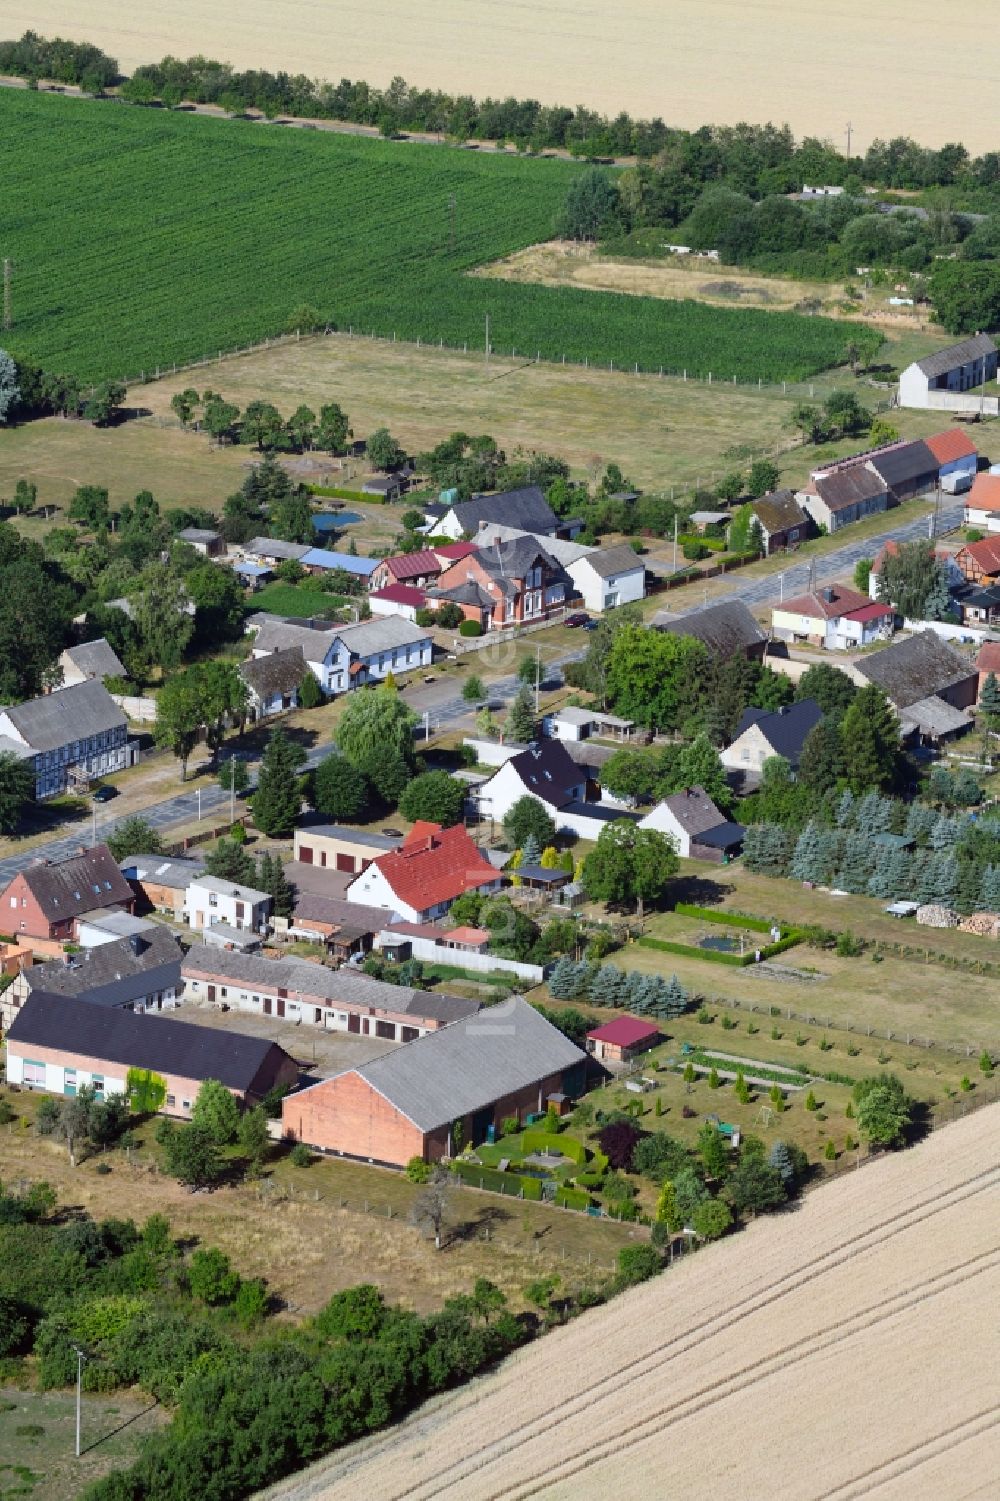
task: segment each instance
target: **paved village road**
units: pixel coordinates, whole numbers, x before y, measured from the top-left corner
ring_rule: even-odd
[[[877,552],[881,538],[871,537],[846,544],[818,558],[792,564],[782,572],[755,578],[738,574],[723,596],[716,592],[712,598],[736,597],[753,607],[806,590],[813,562],[817,582],[852,572],[856,562]],[[406,700],[421,717],[427,713],[431,732],[471,716],[473,710],[447,679],[438,684],[404,687]],[[94,820],[79,823],[72,833],[0,859],[0,882],[6,882],[38,858],[60,859],[93,841]],[[197,793],[192,790],[136,811],[158,831],[192,819],[198,811]],[[512,673],[489,683],[490,703],[505,704],[515,696],[519,683]],[[959,500],[940,506],[936,530],[941,535],[960,524],[965,501]],[[894,540],[907,541],[928,535],[927,516],[890,528]],[[584,656],[587,647],[583,641],[579,649],[545,665],[545,682],[550,686],[561,681],[561,667]],[[221,808],[230,795],[214,783],[201,789],[202,816]],[[97,838],[106,837],[122,819],[97,808]],[[470,667],[488,678],[497,663],[484,652],[481,660],[468,658]],[[677,613],[688,613],[702,605],[694,587]],[[306,766],[315,766],[330,747],[324,744],[309,751]],[[503,647],[489,648],[496,654]]]

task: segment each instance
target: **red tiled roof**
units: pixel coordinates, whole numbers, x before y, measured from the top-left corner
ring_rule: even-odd
[[[894,540],[889,540],[881,547],[874,560],[872,566],[872,572],[878,575],[887,556],[897,556],[899,553],[899,543]]]
[[[968,543],[958,552],[957,557],[970,557],[984,572],[992,574],[1000,570],[1000,537],[989,537],[974,543]]]
[[[426,599],[424,591],[410,585],[395,583],[372,593],[370,598],[383,600],[390,602],[412,606],[418,609],[423,607]]]
[[[400,921],[391,924],[384,930],[391,934],[412,937],[424,937],[440,943],[453,943],[480,948],[488,944],[490,936],[489,931],[466,925],[449,928],[443,928],[432,922],[420,923]]]
[[[876,602],[871,602],[858,608],[845,612],[844,618],[861,623],[891,615],[893,611],[889,605]]]
[[[441,572],[441,565],[433,551],[421,550],[411,553],[389,557],[385,561],[388,570],[397,581],[401,581],[429,574],[435,575]]]
[[[589,1039],[624,1047],[631,1046],[647,1040],[660,1032],[657,1026],[631,1016],[621,1016],[587,1033]]]
[[[984,642],[980,648],[976,661],[977,670],[981,673],[995,673],[1000,674],[1000,642]]]
[[[860,608],[868,603],[867,597],[855,590],[844,586],[834,585],[782,602],[777,608],[779,613],[795,613],[822,619],[833,619]]]
[[[479,852],[465,828],[460,824],[444,830],[436,824],[419,820],[409,833],[400,849],[378,857],[374,863],[401,901],[419,911],[427,910],[439,903],[453,900],[466,891],[495,882],[499,873]]]
[[[961,458],[977,455],[977,449],[965,432],[959,428],[954,428],[923,439],[941,467]]]
[[[479,550],[475,544],[469,541],[458,541],[436,546],[431,549],[439,559],[446,559],[450,562],[459,561]]]
[[[984,473],[976,477],[966,499],[966,508],[985,510],[1000,510],[1000,474]]]

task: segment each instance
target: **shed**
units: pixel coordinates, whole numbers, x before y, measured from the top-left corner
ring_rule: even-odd
[[[599,1061],[611,1064],[627,1064],[635,1057],[656,1046],[662,1039],[657,1025],[632,1016],[624,1015],[588,1032],[586,1037],[587,1051]]]

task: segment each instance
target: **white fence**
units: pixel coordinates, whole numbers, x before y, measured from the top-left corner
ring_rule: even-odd
[[[544,967],[497,957],[489,954],[452,948],[429,938],[395,932],[390,929],[382,931],[378,936],[377,944],[380,948],[390,944],[398,944],[402,940],[409,944],[413,958],[422,961],[445,964],[482,973],[506,973],[534,984],[541,984],[546,976]]]
[[[1000,398],[993,396],[984,396],[973,391],[962,393],[935,391],[928,391],[926,404],[929,408],[954,412],[995,416],[1000,415]]]
[[[946,641],[979,646],[986,640],[995,638],[995,632],[952,622],[903,619],[903,629],[912,632],[931,631],[941,639]]]

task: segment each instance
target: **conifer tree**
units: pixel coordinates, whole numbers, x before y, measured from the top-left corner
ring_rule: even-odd
[[[288,838],[291,834],[301,810],[301,793],[299,785],[298,770],[303,756],[292,744],[282,730],[278,729],[271,734],[262,762],[257,791],[253,799],[253,815],[256,826],[265,834],[273,838]]]
[[[850,892],[858,894],[865,892],[872,869],[875,847],[871,844],[870,839],[860,832],[863,825],[858,824],[859,831],[849,834],[845,840],[842,858],[836,880],[838,886]]]
[[[626,974],[623,990],[623,1004],[628,1009],[634,1011],[642,993],[645,978],[639,971],[631,971]]]
[[[795,1171],[790,1152],[785,1142],[777,1139],[774,1143],[768,1156],[768,1164],[777,1170],[784,1184],[789,1188],[793,1185],[795,1175]]]
[[[292,888],[288,882],[279,855],[272,856],[265,853],[259,861],[257,878],[261,889],[267,892],[272,898],[274,915],[285,918],[291,917],[294,909],[294,894]]]
[[[835,819],[839,828],[846,828],[854,822],[855,798],[850,789],[845,789],[838,800],[835,813]]]
[[[980,895],[982,909],[991,912],[1000,912],[1000,866],[991,864],[986,866],[982,876]]]
[[[601,966],[592,977],[589,988],[589,996],[592,1001],[603,1006],[611,1007],[621,1005],[624,997],[625,977],[622,971],[612,963]]]
[[[915,802],[910,807],[904,831],[906,837],[915,840],[920,843],[926,842],[931,830],[937,821],[937,815],[933,809],[929,808],[926,804]]]
[[[960,827],[956,820],[942,814],[936,821],[931,829],[929,841],[932,849],[936,851],[942,851],[953,847],[958,841],[960,834]]]
[[[505,721],[505,731],[508,739],[523,744],[531,743],[535,738],[535,716],[532,696],[528,688],[522,684],[512,702]]]
[[[798,838],[788,873],[793,880],[816,882],[821,879],[819,863],[821,842],[820,830],[814,820],[810,820]]]
[[[689,993],[674,973],[665,984],[659,998],[657,1014],[662,1017],[672,1017],[682,1015],[687,1008],[690,1000]]]
[[[539,866],[541,859],[541,848],[538,840],[533,833],[529,833],[521,849],[521,866]]]

